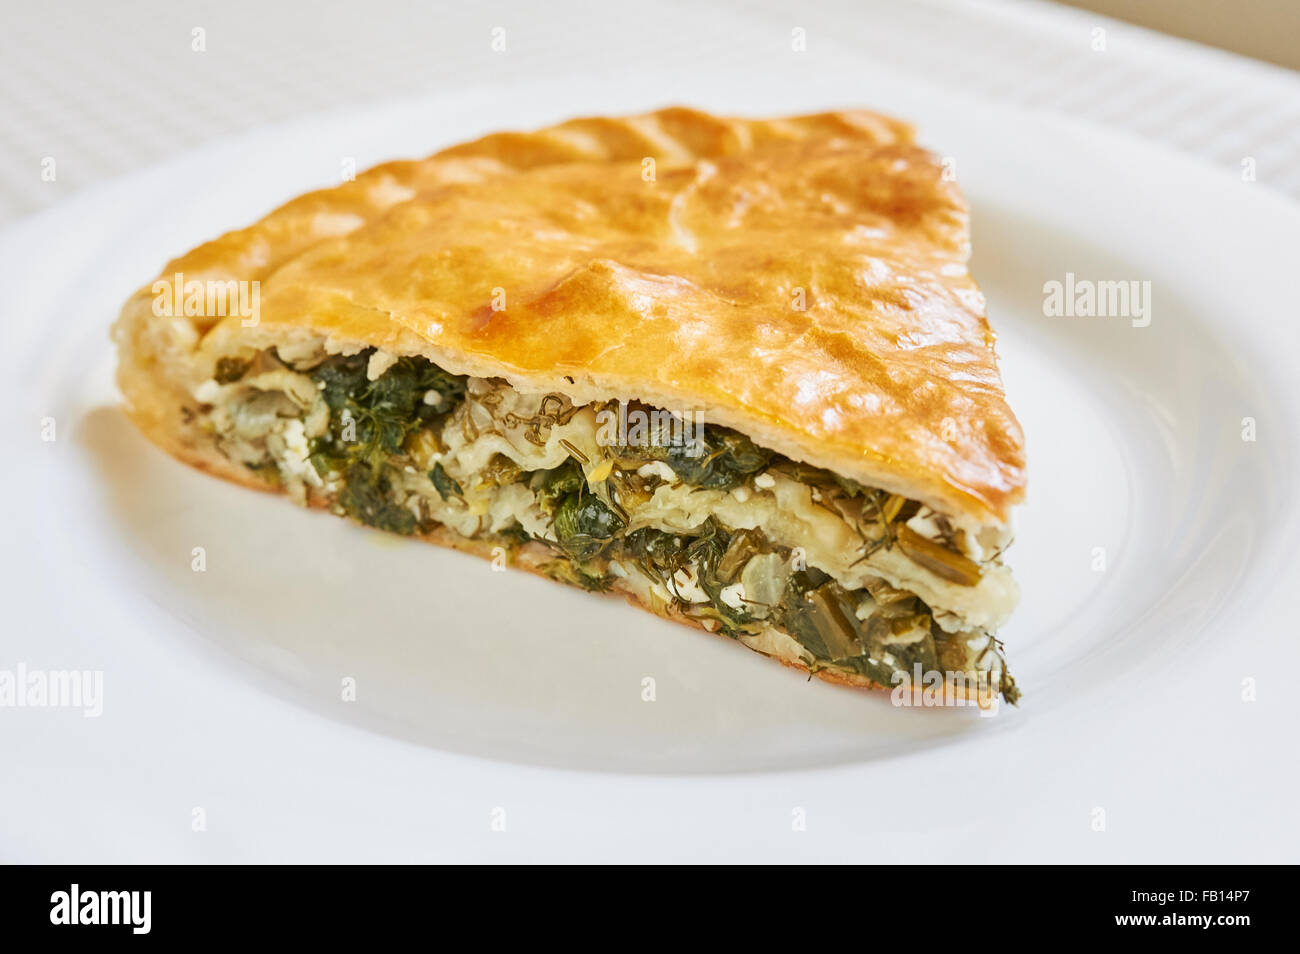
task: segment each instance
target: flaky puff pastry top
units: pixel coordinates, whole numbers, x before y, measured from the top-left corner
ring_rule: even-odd
[[[307,331],[341,343],[423,355],[453,372],[500,377],[525,390],[562,391],[578,400],[637,399],[674,411],[702,410],[706,420],[736,429],[769,448],[864,483],[909,496],[971,524],[1001,526],[1024,491],[1023,434],[1005,399],[981,293],[968,273],[968,213],[962,197],[934,156],[913,144],[910,126],[861,110],[770,120],[729,119],[676,107],[637,117],[579,119],[534,132],[495,134],[421,160],[387,163],[335,188],[303,195],[253,225],[201,246],[165,267],[162,278],[259,281],[260,324],[246,328],[238,316],[194,321],[196,362]],[[152,295],[146,286],[127,309]]]

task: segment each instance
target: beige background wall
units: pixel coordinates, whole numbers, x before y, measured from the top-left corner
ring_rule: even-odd
[[[1300,70],[1300,0],[1061,0],[1068,5],[1090,10],[1146,27]]]

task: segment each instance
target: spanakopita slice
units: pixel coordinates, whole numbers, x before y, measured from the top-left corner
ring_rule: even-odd
[[[963,676],[1014,702],[1017,693],[995,634],[1018,598],[1002,556],[1024,485],[1023,434],[1005,399],[982,297],[968,272],[968,213],[957,187],[904,123],[861,110],[757,121],[671,108],[642,116],[577,120],[535,132],[495,134],[419,160],[383,164],[335,188],[311,193],[172,262],[126,304],[115,330],[126,406],[143,433],[183,462],[380,528],[483,554],[507,553],[511,563],[595,591],[618,593],[658,614],[690,622],[821,677],[857,686],[898,686],[924,672]]]

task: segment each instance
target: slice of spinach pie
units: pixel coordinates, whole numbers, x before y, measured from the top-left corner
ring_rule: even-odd
[[[151,440],[190,465],[388,530],[484,554],[503,546],[512,563],[594,591],[617,592],[658,614],[687,621],[834,682],[888,687],[921,671],[964,674],[1013,702],[1017,694],[995,633],[1017,603],[1017,587],[1001,558],[1024,486],[1023,434],[1005,399],[982,296],[968,273],[968,213],[960,192],[902,122],[855,110],[772,120],[728,119],[678,107],[636,117],[580,119],[531,133],[499,133],[419,160],[387,163],[333,189],[311,193],[174,261],[127,303],[116,326],[120,384],[131,416]]]

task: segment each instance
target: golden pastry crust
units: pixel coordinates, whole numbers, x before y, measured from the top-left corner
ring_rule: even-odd
[[[673,410],[702,409],[706,420],[737,429],[778,452],[929,504],[971,524],[1001,526],[1024,489],[1023,436],[1005,399],[981,294],[967,272],[968,216],[963,199],[934,156],[913,144],[910,127],[870,112],[848,111],[776,120],[726,119],[683,108],[629,118],[576,120],[536,132],[496,134],[419,160],[382,165],[339,187],[302,196],[252,226],[207,243],[166,266],[161,277],[260,281],[260,324],[244,328],[239,318],[156,318],[149,285],[127,303],[117,329],[123,357],[119,378],[137,423],[157,442],[179,456],[192,456],[197,435],[188,434],[177,410],[222,354],[311,332],[345,343],[425,356],[455,373],[501,377],[526,390],[562,390],[579,400],[633,398]]]

